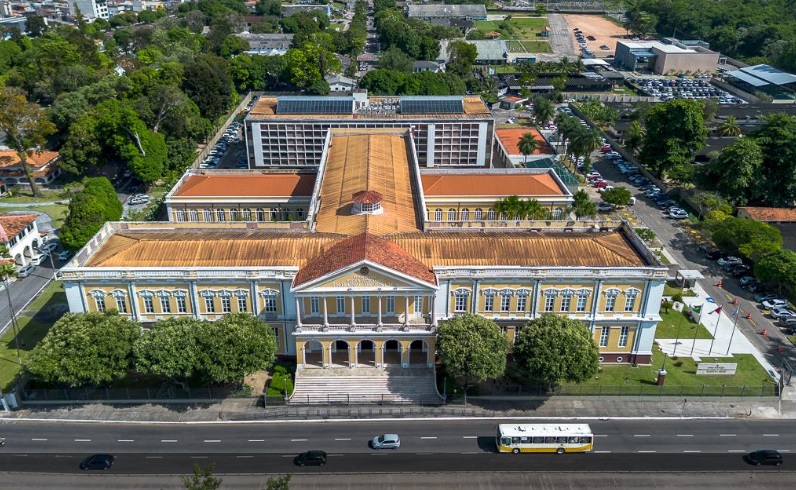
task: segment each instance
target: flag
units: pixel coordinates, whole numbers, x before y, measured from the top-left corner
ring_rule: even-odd
[[[740,306],[738,306],[735,311],[731,316],[733,317],[737,317],[739,314],[740,310]]]
[[[710,312],[710,314],[717,313],[721,314],[722,309],[722,305],[719,305],[716,309]]]
[[[704,305],[700,305],[696,306],[693,306],[692,309],[693,312],[698,314],[701,313],[702,307]]]

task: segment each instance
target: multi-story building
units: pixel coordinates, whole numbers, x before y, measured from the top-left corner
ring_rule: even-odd
[[[321,162],[325,142],[330,128],[399,128],[411,130],[420,165],[424,167],[491,167],[494,121],[489,110],[479,96],[423,97],[368,97],[366,91],[355,91],[350,97],[322,97],[300,96],[260,97],[245,120],[245,127],[249,168],[298,168],[317,167]]]
[[[109,12],[107,4],[105,0],[70,0],[69,4],[70,10],[70,14],[75,15],[77,14],[78,9],[85,19],[94,19],[99,18],[109,20]]]
[[[60,272],[72,312],[114,310],[144,323],[178,315],[213,320],[232,312],[248,312],[269,322],[278,338],[280,355],[294,357],[300,368],[433,367],[438,324],[461,313],[475,313],[497,321],[511,341],[528,321],[549,313],[577,318],[590,329],[599,348],[603,363],[649,363],[667,270],[622,221],[576,221],[565,208],[573,196],[552,171],[539,169],[475,170],[460,172],[422,169],[413,129],[349,129],[329,130],[317,170],[305,173],[252,171],[247,174],[189,172],[166,199],[172,223],[107,223]],[[506,192],[531,197],[553,210],[560,208],[555,219],[534,221],[497,214],[494,200]]]
[[[0,214],[0,244],[6,247],[8,251],[7,256],[10,257],[14,264],[18,266],[22,266],[27,265],[34,256],[38,254],[33,250],[41,244],[41,237],[36,224],[37,214]]]

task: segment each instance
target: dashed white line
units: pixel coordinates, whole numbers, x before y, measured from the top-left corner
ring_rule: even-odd
[[[736,434],[720,434],[720,437],[736,437]]]
[[[687,453],[701,453],[701,450],[685,450],[682,452]]]
[[[206,459],[209,457],[205,456],[191,456],[190,459]]]
[[[308,440],[306,439],[291,439],[291,442],[305,442]]]
[[[372,453],[371,456],[387,456],[387,453]]]
[[[763,437],[779,437],[779,434],[763,434]]]
[[[650,437],[650,435],[648,434],[634,434],[634,437]]]
[[[333,440],[338,441],[350,441],[353,439],[349,438],[336,438]]]
[[[30,440],[35,441],[46,441],[49,439],[43,438],[33,438]]]
[[[606,434],[594,434],[595,439],[597,437],[608,437],[608,435]]]
[[[176,443],[179,441],[175,440],[161,440],[161,443]]]
[[[289,454],[287,455],[281,455],[281,457],[286,458],[291,458],[295,457],[295,455]]]
[[[740,449],[731,449],[733,450],[728,450],[729,453],[742,453],[746,452],[746,450]]]
[[[248,442],[265,442],[265,440],[263,439],[249,439]]]
[[[473,451],[471,452],[461,452],[461,454],[478,454],[478,452]]]
[[[781,449],[778,451],[783,452],[790,452],[790,449]]]
[[[134,440],[130,439],[120,439],[116,442],[134,442]]]
[[[425,437],[421,437],[421,440],[436,439],[438,438],[435,436],[427,436]]]
[[[74,439],[74,442],[91,442],[91,439]]]
[[[463,439],[477,439],[478,436],[463,436]]]
[[[161,456],[146,456],[145,459],[163,459],[163,457]]]
[[[611,453],[611,451],[609,450],[600,450],[596,451],[592,451],[595,453]]]
[[[66,455],[57,455],[54,457],[59,458],[72,458],[72,456]]]
[[[693,437],[693,434],[677,434],[677,437]]]
[[[220,440],[204,440],[204,443],[219,443],[222,441]]]
[[[656,453],[656,451],[652,450],[642,450],[638,451],[638,453]]]

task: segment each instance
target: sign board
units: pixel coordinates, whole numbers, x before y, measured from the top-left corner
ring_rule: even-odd
[[[736,373],[737,363],[698,363],[696,374],[699,375],[733,375]]]

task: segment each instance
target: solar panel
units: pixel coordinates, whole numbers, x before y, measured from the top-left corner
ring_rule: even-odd
[[[277,101],[277,114],[352,114],[353,112],[353,97],[279,97]]]
[[[464,113],[463,102],[461,97],[421,97],[416,98],[412,97],[404,97],[400,99],[400,114],[459,114]]]

